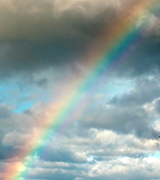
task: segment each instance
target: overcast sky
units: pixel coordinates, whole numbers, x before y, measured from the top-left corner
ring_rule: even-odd
[[[160,179],[159,165],[160,161],[160,141],[158,137],[160,133],[160,15],[159,11],[160,3],[156,0],[150,0],[151,5],[142,8],[146,0],[141,0],[142,5],[136,0],[17,0],[0,0],[0,179],[5,180],[110,180],[151,180]],[[121,44],[119,39],[114,42],[114,37],[110,37],[121,22],[128,22],[125,33],[133,31],[137,36],[138,40],[129,42],[126,47]],[[108,47],[112,43],[112,50],[119,43],[118,49],[113,52],[119,57],[123,48],[127,49],[125,54],[114,60],[111,59],[112,63],[103,67],[103,73],[94,74],[93,66],[101,57],[101,53],[106,63],[108,56]],[[85,82],[90,74],[95,76],[86,85],[81,93],[77,84]],[[64,116],[63,120],[59,125],[55,125],[56,120],[54,116],[58,110]],[[70,113],[65,114],[67,106],[71,106]],[[96,59],[92,55],[96,52],[100,52]],[[12,179],[20,171],[19,179]],[[36,134],[46,134],[46,139]],[[32,153],[33,148],[37,149],[37,153]],[[121,37],[125,40],[125,36],[121,36],[121,33],[117,33]],[[18,167],[12,172],[11,167]],[[72,99],[76,101],[72,106]]]

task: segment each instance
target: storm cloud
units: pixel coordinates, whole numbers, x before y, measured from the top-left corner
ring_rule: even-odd
[[[9,0],[7,1],[1,1],[1,14],[0,24],[1,28],[0,33],[0,62],[1,76],[5,76],[19,72],[33,72],[42,70],[56,65],[61,67],[64,69],[67,64],[73,64],[73,62],[78,62],[88,54],[93,51],[94,53],[94,48],[98,48],[97,40],[100,34],[107,34],[107,30],[112,26],[116,25],[128,4],[135,2],[133,1],[127,4],[127,1],[118,1],[120,0],[112,1],[90,1],[92,0],[85,1],[81,0],[77,1],[50,1],[52,0],[44,1],[19,1]],[[134,75],[141,72],[151,71],[156,67],[159,71],[159,59],[158,61],[159,53],[159,41],[156,40],[159,38],[159,24],[157,15],[149,11],[135,21],[135,27],[139,27],[147,19],[148,24],[145,31],[145,35],[143,40],[137,47],[132,47],[126,61],[121,66],[119,69],[119,74],[124,74],[127,70]],[[156,57],[151,61],[149,56]],[[139,59],[138,63],[135,59]]]

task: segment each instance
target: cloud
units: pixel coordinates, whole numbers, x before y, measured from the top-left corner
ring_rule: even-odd
[[[117,177],[125,179],[142,179],[147,173],[147,177],[153,178],[159,175],[158,167],[159,159],[156,157],[148,156],[148,154],[156,154],[159,147],[159,140],[154,140],[140,139],[132,135],[120,135],[112,131],[105,130],[91,129],[88,134],[88,136],[78,136],[74,134],[74,137],[66,135],[61,136],[61,144],[59,141],[51,142],[49,147],[43,151],[41,155],[37,157],[37,159],[29,168],[28,178],[37,178],[52,179],[54,178],[59,179],[63,179],[67,178],[74,179],[104,179],[107,177],[111,179],[117,179]],[[71,160],[70,157],[74,157],[74,155],[82,154],[85,153],[85,162],[82,156],[77,156],[79,160]]]
[[[31,1],[32,0],[26,1],[21,1],[9,0],[5,2],[0,1],[1,5],[1,19],[0,26],[1,24],[0,39],[3,40],[9,40],[13,39],[17,40],[22,39],[34,40],[45,39],[50,39],[59,36],[66,38],[75,37],[79,37],[84,36],[80,29],[76,29],[76,25],[83,29],[85,25],[94,23],[92,19],[96,22],[97,16],[104,12],[108,6],[112,4],[111,1],[106,2],[102,1],[96,1],[94,2],[90,0],[85,1],[81,0],[77,1],[72,0],[68,1],[63,0],[59,1],[56,0],[54,1],[49,0],[45,1],[42,0],[38,1],[37,0]]]
[[[136,78],[135,82],[135,86],[133,87],[129,93],[125,93],[121,96],[115,96],[111,99],[110,103],[112,104],[116,104],[122,106],[122,105],[124,106],[141,105],[148,102],[149,103],[154,99],[159,98],[160,96],[160,94],[158,90],[159,88],[158,75],[157,77],[155,76],[145,75],[147,76],[142,76],[138,78]]]
[[[41,154],[43,155],[40,155],[40,158],[46,161],[64,162],[71,163],[84,163],[86,159],[86,157],[85,153],[76,152],[72,152],[71,149],[68,151],[63,150],[63,152],[61,149],[49,148],[45,151],[46,152]]]
[[[31,138],[26,134],[21,133],[23,132],[18,132],[14,130],[15,131],[10,132],[6,134],[5,135],[2,141],[2,144],[5,146],[13,146],[22,145],[26,140],[29,141],[27,140]],[[18,137],[20,138],[17,138]]]
[[[158,76],[152,76],[148,75],[146,76],[142,76],[135,79],[135,84],[129,92],[125,92],[121,94],[114,95],[109,97],[105,96],[106,100],[105,103],[97,99],[92,98],[88,99],[88,106],[81,117],[79,117],[79,124],[83,127],[89,128],[90,127],[102,129],[110,129],[121,134],[128,134],[132,133],[139,137],[148,138],[152,138],[156,139],[158,137],[158,133],[151,125],[154,121],[156,117],[159,118],[159,116],[155,114],[157,110],[155,104],[154,111],[150,113],[152,114],[148,114],[148,110],[145,108],[148,103],[153,103],[151,102],[160,97],[159,90]]]
[[[104,28],[107,35],[108,30],[115,22],[119,22],[122,13],[127,5],[128,4],[126,0],[122,1],[117,0],[115,1],[98,1],[86,0],[88,1],[80,0],[77,1],[73,0],[67,1],[63,0],[59,1],[57,0],[53,1],[49,0],[45,1],[41,0],[27,1],[22,0],[22,1],[9,0],[5,1],[0,0],[1,10],[0,14],[1,18],[0,23],[1,28],[0,33],[0,76],[5,77],[19,73],[31,72],[31,73],[43,70],[50,67],[60,66],[62,70],[66,68],[66,65],[72,65],[73,70],[76,62],[81,63],[81,59],[85,59],[88,52],[93,51],[93,47],[96,46],[97,40],[103,34]],[[158,53],[159,42],[155,42],[159,36],[157,32],[158,27],[157,22],[157,16],[148,11],[148,15],[142,16],[137,20],[137,24],[139,24],[147,19],[148,23],[149,31],[152,31],[155,37],[154,39],[148,34],[138,46],[132,48],[125,62],[120,67],[118,73],[124,75],[124,72],[130,72],[135,75],[146,72],[155,67],[159,68]],[[156,56],[152,62],[148,59],[154,54]],[[145,17],[150,17],[149,20]],[[141,59],[138,61],[134,59]]]

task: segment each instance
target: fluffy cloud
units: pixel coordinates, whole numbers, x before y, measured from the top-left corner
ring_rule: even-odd
[[[153,140],[139,139],[132,135],[121,135],[117,134],[112,131],[103,130],[91,129],[87,137],[79,136],[61,136],[61,144],[57,141],[53,141],[40,156],[27,158],[35,158],[34,162],[31,167],[28,167],[29,173],[27,176],[31,179],[38,178],[51,179],[55,178],[58,179],[62,178],[63,179],[67,178],[68,179],[105,179],[106,177],[114,179],[120,178],[127,179],[139,179],[147,177],[154,178],[159,176],[158,166],[159,160],[157,151],[160,145],[158,140]],[[12,162],[8,162],[8,166]]]

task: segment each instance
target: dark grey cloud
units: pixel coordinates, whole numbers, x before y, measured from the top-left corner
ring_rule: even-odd
[[[101,34],[107,33],[109,28],[115,24],[118,23],[121,18],[120,14],[122,13],[123,9],[127,4],[126,0],[121,2],[117,0],[113,2],[97,1],[87,0],[89,1],[53,1],[28,1],[28,4],[24,1],[18,1],[10,0],[5,3],[1,1],[2,8],[0,25],[3,27],[0,32],[0,65],[1,76],[7,76],[11,73],[23,72],[35,72],[35,70],[42,70],[42,69],[54,66],[60,66],[64,69],[67,64],[72,64],[86,57],[87,52],[94,51],[93,47],[98,48],[96,43]],[[159,41],[156,41],[160,34],[154,31],[153,35],[147,34],[139,45],[133,48],[133,47],[125,61],[119,68],[118,74],[128,73],[134,75],[152,71],[154,68],[159,69]],[[153,21],[151,17],[155,15],[151,13],[147,16],[151,19],[149,23]],[[156,23],[153,27],[159,27]],[[152,27],[151,29],[156,29]]]
[[[5,147],[2,145],[0,145],[1,149],[0,147],[0,161],[4,160],[4,161],[8,159],[10,159],[14,157],[15,157],[16,150],[13,149],[15,148],[9,147]]]
[[[84,55],[87,50],[94,40],[100,33],[103,28],[108,24],[110,24],[110,19],[116,17],[116,12],[114,7],[102,1],[93,2],[89,0],[87,2],[81,1],[60,2],[44,1],[29,1],[28,3],[19,1],[15,2],[14,0],[6,3],[1,2],[2,7],[1,16],[1,23],[3,28],[0,34],[0,43],[1,59],[0,63],[1,74],[7,76],[10,72],[29,71],[39,69],[58,64],[62,65],[63,67],[70,62],[75,61],[83,55]],[[62,3],[66,3],[66,8],[61,10]]]
[[[160,46],[159,35],[153,35],[155,36],[143,37],[143,39],[139,44],[132,48],[131,48],[127,57],[119,67],[119,74],[123,74],[125,71],[125,74],[133,76],[142,75],[140,74],[154,73],[152,74],[156,73],[157,69],[159,72],[160,67],[159,60],[159,48]]]
[[[57,37],[63,37],[66,39],[79,35],[83,37],[85,35],[79,31],[79,28],[85,31],[89,29],[90,25],[95,23],[95,26],[99,21],[103,22],[97,18],[103,18],[104,22],[108,17],[100,16],[107,11],[109,11],[107,7],[113,7],[115,10],[115,5],[117,4],[117,0],[113,4],[111,1],[105,2],[103,0],[97,1],[88,0],[86,1],[82,0],[74,1],[75,0],[67,1],[63,0],[59,1],[55,0],[56,1],[49,0],[45,1],[41,0],[27,1],[27,4],[24,0],[22,1],[9,0],[6,2],[0,1],[1,5],[1,26],[3,27],[0,32],[0,39],[3,40],[31,39],[34,40],[44,39],[44,41],[50,39]],[[109,14],[113,14],[112,10]],[[97,31],[93,29],[91,32]]]

